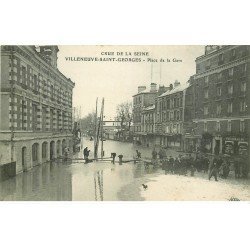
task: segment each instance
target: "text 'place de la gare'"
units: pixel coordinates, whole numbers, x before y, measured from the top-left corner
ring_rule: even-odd
[[[165,64],[161,62],[161,53],[156,59],[152,54],[128,54],[118,55],[114,52],[99,52],[104,47],[70,46],[76,55],[90,55],[98,53],[99,58],[115,58],[109,62],[99,60],[86,60],[79,57],[65,57],[69,47],[52,45],[32,46],[19,46],[2,45],[1,50],[1,75],[0,152],[0,200],[93,200],[97,201],[114,200],[250,200],[249,162],[250,148],[250,95],[250,45],[212,45],[192,47],[196,54],[187,54],[193,59],[189,66],[194,69],[188,73],[181,70],[171,72],[176,80],[168,82],[170,66],[169,61],[177,65],[188,63],[177,59],[166,59]],[[111,98],[102,86],[97,87],[97,80],[106,84],[117,84],[117,79],[110,78],[111,71],[122,70],[130,77],[121,80],[126,83],[115,88]],[[161,76],[159,82],[153,81],[153,67],[167,67],[169,72],[160,70]],[[130,91],[126,100],[120,97],[127,94],[120,91],[121,87],[128,86],[131,81],[135,89]],[[156,51],[171,55],[172,46],[158,46]],[[115,46],[107,50],[114,51],[122,49]],[[139,80],[142,75],[152,79]],[[130,65],[129,58],[136,59]],[[110,105],[115,110],[115,114],[111,112]],[[184,83],[177,79],[188,79]],[[145,50],[144,46],[135,51]],[[123,47],[126,52],[132,49]],[[90,105],[92,110],[88,113]]]

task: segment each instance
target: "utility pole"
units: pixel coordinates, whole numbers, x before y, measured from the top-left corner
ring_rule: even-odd
[[[96,147],[97,145],[97,120],[98,104],[98,98],[97,96],[96,103],[96,107],[95,118],[94,133],[94,158],[99,158],[97,157],[98,151],[98,147]]]
[[[102,100],[102,104],[101,117],[101,121],[100,119],[101,125],[101,157],[102,159],[104,155],[103,146],[103,138],[104,140],[103,135],[103,125],[104,111],[104,97]]]

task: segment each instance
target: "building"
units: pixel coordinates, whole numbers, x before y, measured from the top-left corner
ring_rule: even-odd
[[[151,108],[150,107],[148,111],[147,108],[155,104],[155,100],[157,96],[165,91],[165,87],[161,85],[157,91],[157,84],[155,83],[151,83],[150,85],[150,89],[151,90],[147,91],[146,86],[139,86],[138,89],[138,93],[133,96],[133,115],[134,141],[138,144],[148,145],[147,138],[144,137],[147,136],[147,132],[145,130],[145,115],[147,115],[143,112],[152,112]]]
[[[141,133],[141,141],[142,145],[150,146],[154,146],[155,144],[155,104],[149,106],[144,108],[142,111]]]
[[[62,156],[65,147],[69,147],[72,152],[72,94],[74,83],[60,72],[57,67],[57,60],[58,46],[1,46],[1,96],[0,149],[0,166],[12,163],[15,173],[20,173],[42,163]]]
[[[182,150],[184,146],[183,147],[184,136],[183,132],[184,118],[184,112],[185,94],[188,87],[189,83],[185,84],[181,84],[176,80],[174,83],[169,86],[167,91],[162,94],[157,98],[156,105],[156,122],[155,126],[156,126],[155,132],[156,138],[156,145],[158,144],[162,146],[167,147],[173,148],[178,150]]]
[[[192,139],[196,149],[199,148],[203,151],[214,154],[225,153],[236,155],[247,154],[249,147],[250,109],[249,83],[250,71],[250,46],[241,46],[237,45],[225,46],[213,46],[205,46],[205,54],[196,59],[196,73],[193,77],[192,85],[194,102],[193,117],[193,126]]]
[[[107,120],[103,121],[103,129],[104,137],[105,139],[114,140],[118,140],[119,138],[119,134],[121,130],[121,121],[117,121],[112,119]]]

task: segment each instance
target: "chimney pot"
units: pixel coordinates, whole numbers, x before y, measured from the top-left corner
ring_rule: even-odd
[[[138,93],[140,93],[145,90],[146,90],[146,86],[139,86],[138,89]]]

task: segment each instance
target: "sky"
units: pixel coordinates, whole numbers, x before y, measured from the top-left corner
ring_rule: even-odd
[[[73,107],[81,107],[81,115],[82,117],[95,110],[95,106],[96,98],[99,97],[99,104],[102,97],[106,98],[104,110],[105,117],[114,117],[116,112],[116,106],[120,103],[128,101],[132,101],[132,96],[137,93],[138,86],[145,85],[148,90],[151,82],[167,86],[177,80],[182,84],[185,84],[191,75],[195,74],[195,59],[204,54],[204,46],[184,46],[182,45],[176,46],[101,46],[74,46],[64,45],[66,46],[59,46],[58,61],[58,69],[67,77],[76,83],[73,92]],[[96,57],[100,59],[114,58],[114,60],[128,60],[129,57],[135,60],[141,60],[141,62],[99,61],[75,61],[77,57],[86,58],[91,58]],[[123,55],[117,55],[117,53],[123,53]],[[65,59],[71,57],[70,61]],[[161,58],[165,62],[160,62]]]

